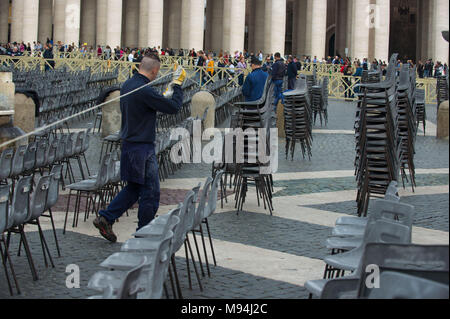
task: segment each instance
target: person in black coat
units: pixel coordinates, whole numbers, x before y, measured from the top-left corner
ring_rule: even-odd
[[[54,68],[55,63],[54,60],[54,56],[52,48],[52,45],[49,43],[44,46],[45,50],[43,54],[44,59],[48,60],[47,62],[46,60],[45,69],[46,71],[50,69],[50,66],[53,70]]]
[[[297,80],[298,69],[296,64],[293,60],[293,56],[289,56],[288,61],[287,71],[288,81],[288,90],[293,90],[295,86],[296,78]]]

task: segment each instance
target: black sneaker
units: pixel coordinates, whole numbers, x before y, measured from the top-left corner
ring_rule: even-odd
[[[98,216],[93,222],[94,226],[100,231],[100,235],[109,241],[114,243],[118,240],[117,239],[116,235],[113,233],[112,229],[112,225],[108,223],[108,221],[102,216]]]

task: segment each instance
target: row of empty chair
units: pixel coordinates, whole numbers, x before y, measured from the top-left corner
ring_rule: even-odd
[[[52,267],[55,267],[50,249],[41,227],[40,222],[40,218],[50,218],[57,250],[59,257],[61,255],[57,237],[51,208],[57,203],[59,194],[59,185],[61,170],[61,165],[54,165],[50,172],[41,176],[35,181],[32,176],[21,177],[13,189],[10,184],[0,185],[0,249],[3,244],[1,255],[4,269],[10,294],[13,295],[13,282],[15,286],[17,293],[21,293],[19,284],[11,258],[10,249],[11,236],[16,233],[20,238],[20,242],[18,250],[20,255],[21,247],[23,246],[32,275],[33,280],[39,280],[26,234],[25,229],[29,225],[37,226],[37,228],[44,258],[45,266],[49,266],[47,259],[48,258]],[[11,274],[13,281],[10,277]]]
[[[324,257],[326,265],[323,279],[306,281],[305,287],[310,293],[310,297],[314,296],[324,299],[351,299],[362,298],[385,299],[400,298],[404,299],[415,298],[448,298],[449,253],[448,246],[429,246],[411,245],[412,227],[415,213],[414,206],[400,203],[396,183],[392,181],[384,198],[373,202],[369,218],[349,217],[342,217],[338,219],[330,237],[326,241],[327,248],[331,251],[331,255]],[[380,277],[375,279],[378,286],[371,286],[367,284],[368,276],[374,272],[373,266],[378,267]],[[388,278],[399,282],[389,283]],[[420,287],[427,289],[418,289]]]
[[[193,266],[200,290],[203,290],[200,275],[191,243],[190,236],[194,239],[202,275],[206,276],[203,267],[200,250],[195,234],[200,233],[202,241],[206,267],[210,277],[211,275],[204,237],[204,231],[202,225],[206,225],[214,262],[217,266],[209,227],[208,218],[215,212],[219,185],[223,172],[220,172],[214,180],[208,177],[200,194],[201,184],[189,191],[184,200],[178,207],[163,215],[157,217],[148,225],[133,233],[134,238],[129,239],[121,246],[121,251],[113,254],[104,260],[99,266],[106,270],[95,273],[89,280],[88,287],[103,294],[90,297],[90,299],[160,299],[165,295],[168,299],[169,293],[166,283],[168,275],[174,298],[184,298],[177,271],[175,255],[184,245],[186,263],[188,272],[189,288],[192,289],[192,282],[190,272],[190,263]],[[198,206],[197,201],[200,196]]]

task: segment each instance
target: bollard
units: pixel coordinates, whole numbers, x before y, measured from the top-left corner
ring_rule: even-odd
[[[444,139],[449,137],[449,100],[442,102],[440,106],[439,107],[437,121],[437,138],[440,139]]]
[[[115,133],[121,129],[121,120],[120,99],[102,106],[102,118],[101,135],[103,138]],[[105,102],[111,100],[120,96],[120,90],[117,90],[110,93],[105,100]]]
[[[15,126],[21,128],[25,133],[29,133],[35,131],[35,116],[36,106],[34,100],[30,97],[29,97],[24,94],[20,93],[16,93],[15,98],[14,107],[15,105],[14,124]]]
[[[201,120],[204,115],[206,109],[208,108],[207,115],[205,119],[204,126],[205,129],[210,128],[215,128],[215,101],[214,96],[210,93],[206,91],[200,91],[193,96],[191,104],[191,117],[195,118],[198,116]]]
[[[280,102],[278,103],[277,110],[277,121],[278,137],[280,138],[284,138],[286,137],[285,132],[285,126],[284,109],[284,105]]]

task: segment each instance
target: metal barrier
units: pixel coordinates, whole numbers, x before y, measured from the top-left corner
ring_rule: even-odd
[[[135,63],[126,61],[104,60],[96,58],[89,59],[83,58],[79,59],[71,58],[56,58],[52,60],[36,57],[23,56],[21,57],[13,57],[2,55],[0,57],[0,64],[5,65],[12,65],[16,68],[23,70],[28,70],[40,68],[41,70],[66,67],[70,71],[83,70],[90,68],[92,73],[98,73],[110,71],[117,68],[119,82],[123,82],[133,75],[133,71],[137,69],[139,63]],[[227,86],[239,86],[239,73],[243,73],[245,78],[251,71],[250,67],[244,70],[236,68],[232,69],[227,67],[225,68],[214,67],[214,74],[207,72],[207,67],[196,67],[193,58],[181,57],[162,57],[161,70],[161,75],[165,75],[171,72],[171,68],[175,62],[183,66],[187,71],[188,80],[196,81],[202,87],[206,86],[217,78],[227,78],[228,82]],[[318,80],[326,76],[329,77],[329,98],[341,99],[356,100],[354,86],[362,80],[358,77],[346,76],[339,72],[339,66],[323,64],[306,64],[300,73],[309,74],[315,67],[316,69]],[[432,78],[423,79],[417,78],[417,87],[425,90],[425,100],[427,104],[437,104],[436,79]]]

